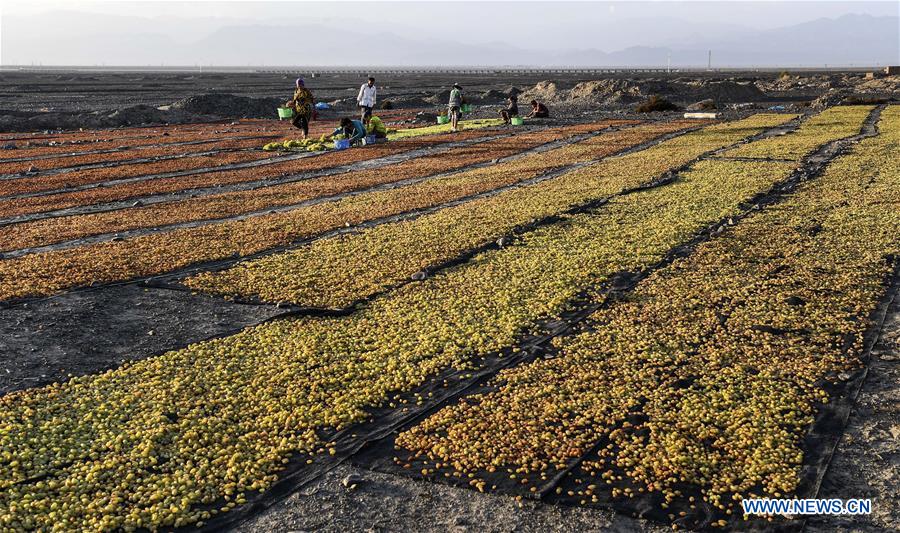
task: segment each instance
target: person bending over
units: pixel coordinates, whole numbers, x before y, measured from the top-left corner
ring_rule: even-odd
[[[517,97],[514,95],[510,95],[507,99],[507,107],[499,112],[505,124],[511,124],[511,117],[518,116]]]
[[[298,78],[295,83],[296,88],[292,99],[285,104],[285,107],[293,108],[294,116],[291,122],[293,126],[301,130],[304,139],[308,138],[309,128],[309,121],[312,116],[314,103],[314,98],[310,90],[306,88],[302,78]]]
[[[387,137],[387,128],[379,116],[372,115],[363,121],[368,135],[374,135],[376,138],[383,139]]]
[[[375,77],[369,77],[366,83],[362,84],[357,98],[358,104],[361,114],[361,120],[365,120],[371,114],[376,102],[376,96],[377,90],[375,86]]]
[[[362,140],[366,135],[366,128],[362,121],[347,117],[343,117],[340,122],[340,126],[333,131],[330,137],[342,134],[349,140],[351,144],[355,144]]]
[[[525,118],[549,118],[549,110],[544,104],[539,102],[535,100],[531,100],[530,104],[532,108],[531,111]]]

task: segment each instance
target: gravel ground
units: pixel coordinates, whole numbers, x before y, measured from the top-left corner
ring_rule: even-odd
[[[872,498],[873,513],[867,516],[819,517],[809,520],[807,531],[818,533],[837,531],[869,532],[900,531],[900,299],[896,299],[885,325],[881,338],[874,350],[867,377],[845,432],[823,481],[820,493],[821,498]]]
[[[367,75],[359,73],[323,74],[313,78],[310,72],[292,71],[264,72],[153,72],[104,70],[92,72],[54,71],[48,69],[32,71],[4,71],[0,77],[0,112],[86,112],[111,110],[141,104],[155,107],[170,104],[187,97],[212,93],[224,93],[258,98],[273,97],[287,99],[292,95],[295,78],[302,76],[319,101],[353,99]],[[430,97],[448,90],[454,82],[460,83],[468,95],[473,96],[489,90],[505,92],[514,87],[524,90],[543,80],[552,79],[562,89],[571,88],[580,82],[597,79],[597,75],[582,73],[525,73],[499,72],[490,74],[458,73],[415,73],[377,74],[378,101]],[[688,79],[715,79],[737,76],[747,79],[776,80],[777,72],[754,72],[714,73],[692,72],[670,76]],[[630,79],[639,80],[660,78],[660,74],[620,73],[603,75],[604,79]],[[498,98],[494,103],[502,104],[502,96]]]
[[[263,531],[286,532],[314,531],[318,532],[367,531],[461,532],[465,531],[498,532],[641,531],[659,533],[672,529],[606,511],[549,505],[528,501],[518,502],[507,496],[484,494],[443,485],[419,482],[391,475],[365,471],[346,465],[342,465],[264,513],[242,525],[237,531],[248,533]],[[356,489],[350,490],[342,482],[350,475],[359,478]]]

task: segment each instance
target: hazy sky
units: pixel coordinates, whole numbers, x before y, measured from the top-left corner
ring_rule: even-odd
[[[3,14],[35,14],[55,10],[71,10],[119,15],[196,17],[211,16],[249,20],[269,20],[302,13],[315,18],[343,17],[352,13],[378,24],[402,24],[417,25],[427,21],[447,20],[453,12],[467,13],[477,9],[480,18],[495,20],[512,12],[526,16],[539,16],[548,24],[570,21],[577,12],[553,7],[556,2],[534,1],[453,2],[425,0],[390,2],[372,1],[366,2],[333,0],[326,2],[287,0],[277,1],[190,1],[178,0],[144,1],[113,0],[99,1],[65,0],[0,0]],[[736,23],[756,28],[768,28],[788,25],[821,17],[835,17],[849,13],[897,16],[899,3],[895,0],[877,1],[816,1],[792,0],[733,1],[727,0],[692,2],[662,0],[654,2],[636,1],[602,2],[583,1],[580,9],[591,14],[602,12],[607,20],[641,17],[666,16],[702,21]],[[472,19],[465,17],[460,28],[463,32]]]
[[[543,2],[503,1],[484,2],[410,1],[390,2],[218,1],[162,1],[0,0],[0,47],[0,58],[9,63],[68,61],[61,48],[81,46],[89,51],[71,61],[84,61],[84,55],[97,54],[97,63],[119,60],[103,54],[104,42],[134,47],[137,64],[171,62],[175,52],[161,52],[166,39],[171,46],[183,45],[185,51],[223,28],[252,25],[289,26],[316,24],[329,28],[344,27],[369,35],[381,33],[438,45],[453,41],[467,45],[489,46],[493,51],[509,46],[524,50],[560,51],[593,49],[611,52],[634,46],[688,48],[730,38],[740,38],[745,32],[784,27],[823,18],[837,18],[847,14],[900,16],[900,1],[784,1],[780,0],[692,2],[672,1],[642,2]],[[316,54],[316,47],[333,47],[343,39],[336,31],[332,42],[322,42],[321,34],[307,40],[298,32],[296,53],[274,49],[268,64],[291,64],[292,56]],[[159,62],[149,56],[146,47],[161,49]],[[642,25],[641,19],[651,19],[655,22]],[[204,59],[191,59],[187,64]]]
[[[31,15],[60,10],[128,16],[171,18],[213,17],[222,19],[223,24],[237,22],[270,22],[285,18],[301,18],[316,21],[340,20],[348,17],[364,19],[369,28],[391,30],[401,28],[425,34],[438,30],[444,37],[466,42],[486,42],[498,40],[518,44],[534,41],[537,36],[521,29],[530,25],[561,29],[582,17],[607,23],[636,18],[669,17],[694,21],[738,25],[756,29],[781,27],[824,17],[835,18],[848,13],[898,16],[900,4],[897,0],[877,1],[815,1],[793,0],[729,1],[638,1],[600,2],[588,1],[564,2],[542,1],[437,1],[425,0],[392,2],[372,1],[242,1],[192,0],[137,1],[117,0],[95,1],[69,0],[0,0],[0,15]],[[439,28],[442,24],[453,25],[457,30],[444,31]],[[151,29],[165,32],[165,25]]]

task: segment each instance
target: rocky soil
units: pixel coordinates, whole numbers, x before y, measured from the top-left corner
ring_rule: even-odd
[[[494,115],[509,94],[518,94],[523,109],[532,98],[545,102],[555,115],[576,115],[591,111],[632,111],[637,104],[656,94],[684,108],[705,100],[720,110],[782,108],[789,110],[834,105],[845,101],[900,100],[900,76],[867,78],[863,73],[800,75],[748,72],[744,73],[648,74],[612,74],[602,79],[584,79],[584,74],[561,74],[552,79],[542,79],[534,74],[402,74],[379,77],[379,102],[400,108],[444,108],[452,83],[461,83],[466,99],[486,115]],[[0,77],[0,131],[29,131],[109,127],[205,121],[238,118],[274,117],[274,108],[290,97],[297,74],[277,73],[168,73],[114,72],[90,73],[12,72]],[[343,74],[305,78],[318,100],[330,104],[337,113],[354,110],[356,92],[363,76]]]

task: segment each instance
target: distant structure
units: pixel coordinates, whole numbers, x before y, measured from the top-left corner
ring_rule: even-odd
[[[887,75],[900,75],[900,66],[886,66],[884,69],[884,73]]]

